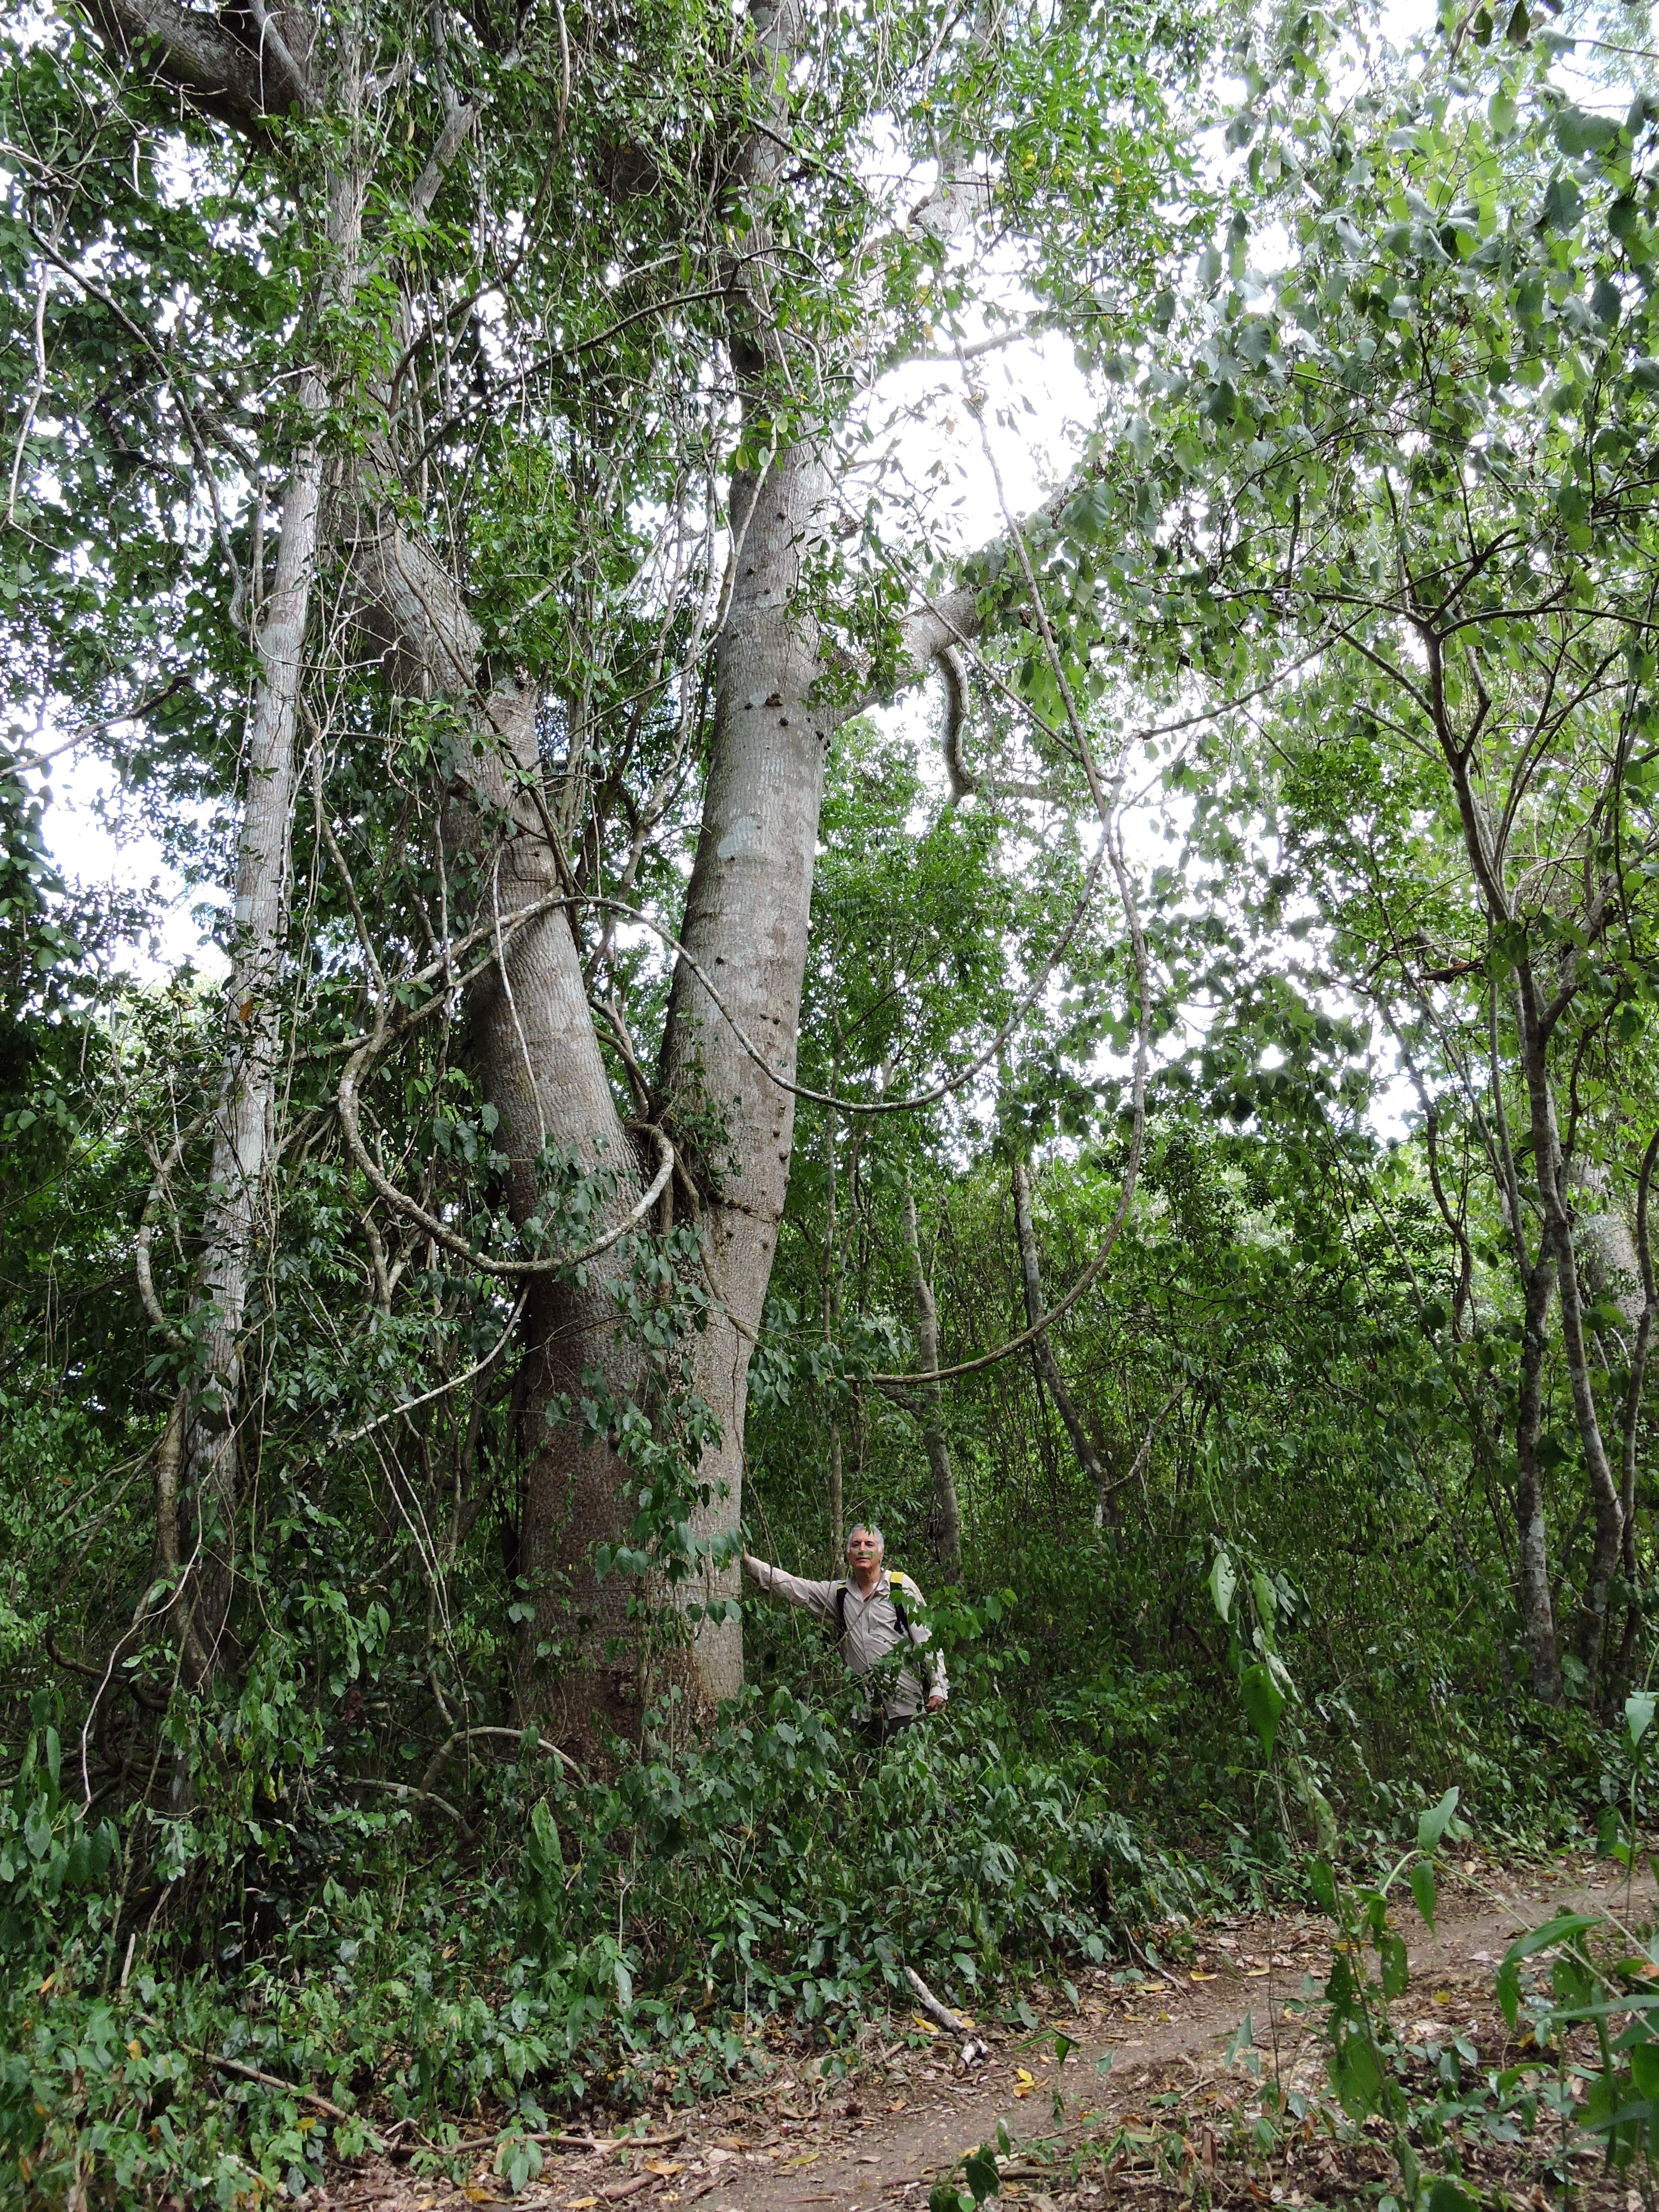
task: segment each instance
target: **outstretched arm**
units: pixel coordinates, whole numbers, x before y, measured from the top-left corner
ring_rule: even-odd
[[[797,1577],[745,1553],[743,1556],[743,1568],[763,1590],[813,1613],[815,1617],[827,1620],[835,1613],[835,1583],[831,1581],[816,1581]]]

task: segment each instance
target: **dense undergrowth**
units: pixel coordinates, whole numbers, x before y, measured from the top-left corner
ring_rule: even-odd
[[[934,1608],[957,1682],[947,1714],[875,1753],[853,1732],[850,1693],[810,1647],[725,1711],[716,1734],[675,1747],[672,1711],[601,1779],[542,1754],[534,1735],[460,1755],[417,1796],[434,1736],[381,1726],[387,1771],[370,1777],[353,1720],[396,1675],[395,1650],[356,1641],[357,1675],[308,1744],[246,1789],[207,1771],[190,1817],[170,1820],[140,1805],[84,1816],[76,1714],[40,1689],[0,1808],[0,1946],[3,1946],[0,2137],[29,2203],[255,2202],[401,2132],[407,2145],[530,2131],[574,2110],[688,2100],[764,2071],[782,2045],[845,2051],[871,2016],[908,2005],[907,1963],[961,2004],[1017,2019],[1026,1978],[1181,1952],[1194,1917],[1304,1893],[1305,1820],[1279,1795],[1236,1702],[1189,1671],[1039,1671],[1030,1607],[1013,1592]],[[1303,1760],[1341,1803],[1357,1854],[1410,1832],[1427,1787],[1454,1782],[1485,1840],[1525,1851],[1590,1826],[1628,1767],[1617,1740],[1580,1711],[1507,1719],[1502,1705],[1468,1701],[1423,1715],[1445,1730],[1431,1772],[1358,1789],[1351,1737],[1310,1716],[1288,1726]],[[282,1702],[272,1653],[260,1704]],[[344,1771],[355,1738],[361,1787]]]

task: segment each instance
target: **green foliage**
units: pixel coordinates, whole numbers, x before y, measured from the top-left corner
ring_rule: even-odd
[[[1633,1872],[1654,1713],[1651,1381],[1644,1382],[1643,1268],[1596,1249],[1591,1223],[1644,1222],[1658,998],[1659,105],[1639,85],[1616,115],[1559,68],[1561,34],[1482,11],[1406,62],[1320,10],[835,10],[787,83],[757,64],[751,12],[652,0],[629,9],[320,12],[319,54],[345,71],[360,33],[369,76],[243,142],[65,15],[9,27],[0,46],[6,756],[0,763],[0,2157],[29,2212],[61,2203],[259,2203],[384,2139],[498,2137],[513,2188],[551,2114],[689,2099],[764,2069],[769,2033],[836,2049],[896,1999],[912,1961],[956,1996],[1018,2016],[1025,1978],[1136,1945],[1168,1947],[1218,1900],[1254,1907],[1305,1883],[1338,1925],[1324,1993],[1330,2085],[1357,2126],[1380,2119],[1411,2201],[1459,2212],[1461,2185],[1433,2176],[1458,2108],[1532,2124],[1547,2092],[1525,2069],[1490,2094],[1437,2051],[1431,2081],[1389,2024],[1408,1985],[1392,1901],[1402,1876],[1431,1924],[1437,1854],[1462,1818],[1502,1844],[1599,1832]],[[744,1163],[695,1080],[668,1095],[657,1051],[722,702],[732,578],[773,470],[821,469],[826,489],[796,552],[823,642],[817,706],[875,698],[902,668],[901,617],[969,583],[971,684],[946,796],[927,732],[872,716],[842,724],[825,763],[799,1035],[761,1039],[809,1091],[774,1131],[789,1173],[776,1261],[758,1314],[730,1313],[708,1208]],[[296,723],[304,770],[280,872],[272,1166],[250,1197],[233,1500],[167,1474],[176,1407],[227,1436],[228,1393],[210,1382],[213,1125],[258,1003],[125,973],[146,904],[68,886],[48,854],[38,765],[62,730],[116,774],[194,888],[225,891],[245,802],[269,541],[303,440],[319,437],[328,494]],[[965,378],[966,411],[994,449],[1012,428],[985,369],[1019,313],[1070,350],[1093,416],[1073,474],[1023,530],[965,561],[860,410],[888,367]],[[857,1743],[851,1693],[820,1630],[745,1607],[747,1686],[698,1702],[684,1656],[735,1613],[731,1554],[744,1535],[789,1565],[833,1569],[837,1518],[879,1517],[951,1668],[951,1703],[874,1755]],[[592,1259],[535,1279],[501,1273],[599,1241],[634,1161],[544,1126],[532,1139],[485,1092],[479,1011],[509,972],[501,908],[527,844],[579,978],[544,1035],[592,1018],[622,1115],[673,1137],[665,1194]],[[1577,1918],[1525,1938],[1504,1961],[1498,2001],[1547,2046],[1592,2022],[1601,2055],[1589,2108],[1615,2165],[1647,2158],[1659,2095],[1641,1965]],[[1007,1190],[1029,1163],[1045,1296],[1075,1285],[1117,1212],[1135,1142],[1144,1158],[1109,1265],[1025,1348],[929,1400],[904,1228],[908,1194],[948,1362],[1021,1346],[1029,1296]],[[354,594],[376,531],[431,558],[477,635],[476,665],[410,672]],[[518,812],[453,832],[489,685],[534,687]],[[1151,1100],[1142,1133],[1129,1105],[1138,963],[1106,894],[1132,881],[1148,947]],[[747,1427],[722,1438],[697,1374],[712,1322],[744,1347]],[[612,1492],[570,1487],[572,1526],[550,1530],[529,1472],[604,1446]],[[341,1071],[358,1072],[369,1155],[421,1210],[382,1207],[338,1139]],[[354,284],[323,282],[335,252],[322,179],[363,185]],[[942,1583],[931,1419],[954,1466],[965,1537]],[[210,1664],[191,1651],[181,1587],[227,1563]],[[933,2192],[965,2212],[1000,2191],[1005,2140]],[[708,1465],[740,1443],[743,1533]],[[617,1655],[638,1657],[640,1695],[605,1706]]]

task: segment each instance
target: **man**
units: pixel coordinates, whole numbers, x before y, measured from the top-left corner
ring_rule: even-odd
[[[845,1663],[854,1675],[867,1676],[899,1645],[907,1644],[918,1653],[931,1642],[930,1630],[914,1617],[926,1604],[917,1586],[900,1571],[884,1570],[884,1539],[878,1526],[858,1523],[848,1540],[848,1575],[845,1580],[816,1581],[796,1577],[744,1553],[743,1568],[761,1589],[836,1625]],[[937,1711],[947,1702],[948,1686],[942,1655],[931,1653],[925,1662],[929,1681],[925,1686],[920,1667],[905,1665],[886,1671],[883,1688],[868,1684],[863,1726],[878,1741],[913,1724],[927,1711]]]

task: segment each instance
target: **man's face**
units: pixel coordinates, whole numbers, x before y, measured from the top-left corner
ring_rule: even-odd
[[[878,1567],[882,1554],[882,1547],[874,1537],[860,1532],[850,1539],[848,1548],[848,1561],[854,1572],[862,1581],[871,1577]]]

